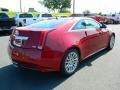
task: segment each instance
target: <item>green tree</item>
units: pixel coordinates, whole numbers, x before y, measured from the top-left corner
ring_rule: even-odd
[[[102,15],[102,12],[99,12],[98,15]]]
[[[50,13],[50,9],[51,11],[53,7],[52,3],[53,5],[52,0],[41,0],[37,2],[41,3],[40,4],[47,8]]]
[[[86,11],[83,11],[84,16],[86,16],[90,15],[91,12],[88,10],[84,10]]]
[[[52,11],[50,10],[56,11],[56,10],[60,12],[67,9],[71,7],[71,0],[41,0],[38,2],[49,10],[47,11]]]

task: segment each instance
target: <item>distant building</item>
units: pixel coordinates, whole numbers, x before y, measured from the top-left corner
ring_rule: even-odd
[[[29,12],[35,12],[37,11],[33,8],[29,8],[28,11]]]

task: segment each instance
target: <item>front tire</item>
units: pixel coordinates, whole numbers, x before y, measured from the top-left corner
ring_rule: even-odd
[[[64,56],[61,64],[61,73],[66,76],[69,76],[76,72],[76,70],[77,70],[80,58],[78,51],[75,49],[71,49],[67,51]]]
[[[111,35],[108,45],[107,49],[110,50],[114,47],[115,40],[115,36],[113,35]]]

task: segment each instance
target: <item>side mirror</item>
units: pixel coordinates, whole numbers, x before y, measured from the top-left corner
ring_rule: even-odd
[[[81,25],[86,26],[86,23],[84,22],[81,23],[83,24]]]
[[[107,28],[107,26],[103,23],[101,23],[100,28]]]

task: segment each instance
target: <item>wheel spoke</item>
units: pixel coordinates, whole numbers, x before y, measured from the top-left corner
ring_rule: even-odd
[[[77,67],[79,58],[78,54],[75,52],[70,52],[66,58],[65,63],[65,68],[68,73],[70,73],[74,72]]]
[[[115,41],[114,35],[113,37],[112,35],[110,42],[110,48],[113,48]]]

